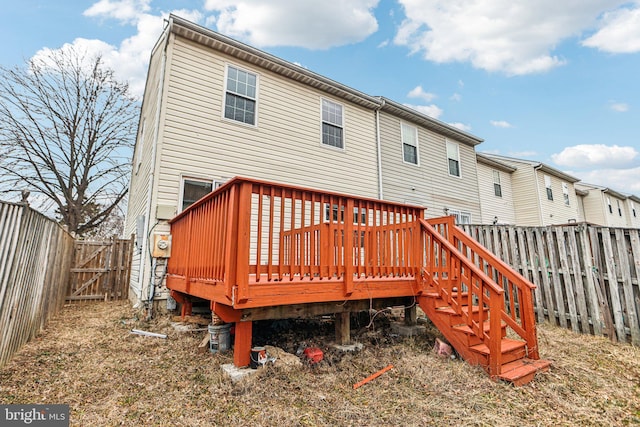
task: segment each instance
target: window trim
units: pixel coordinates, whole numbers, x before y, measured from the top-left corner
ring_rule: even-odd
[[[499,170],[494,169],[492,170],[493,174],[494,195],[494,196],[502,198],[503,197],[502,190],[500,172]]]
[[[419,142],[418,129],[417,127],[401,120],[400,125],[401,147],[402,153],[402,157],[403,163],[410,165],[416,166],[420,166]],[[405,157],[405,153],[404,148],[405,145],[407,145],[415,147],[416,153],[416,163],[408,161]],[[404,138],[405,136],[405,127],[413,129],[415,136],[415,145],[413,145],[406,143]]]
[[[463,224],[471,224],[472,222],[472,213],[468,211],[463,211],[456,209],[449,209],[448,211],[448,215],[450,216],[454,216],[456,225]],[[468,217],[468,222],[461,222],[461,221],[464,217]]]
[[[608,209],[610,214],[613,214],[613,210],[611,202],[610,197],[609,198],[607,195],[606,200],[608,207]]]
[[[320,145],[323,147],[340,151],[346,151],[346,140],[345,117],[345,105],[328,98],[320,97]],[[325,123],[331,126],[342,129],[341,141],[342,143],[342,147],[338,147],[324,142],[324,135],[323,126]],[[330,121],[325,122],[323,115],[324,111],[324,101],[335,105],[340,106],[341,112],[341,125],[329,122]]]
[[[215,191],[218,188],[223,185],[227,181],[220,179],[214,179],[198,177],[190,175],[180,175],[180,182],[178,198],[177,213],[183,212],[184,194],[184,188],[186,180],[197,182],[208,183],[212,183],[212,188],[211,192]]]
[[[256,71],[237,65],[233,63],[225,62],[224,81],[224,86],[222,100],[221,116],[222,120],[227,122],[246,126],[252,128],[258,128],[259,96],[260,76]],[[226,117],[225,113],[226,109],[226,101],[228,93],[251,100],[251,98],[228,91],[227,87],[228,83],[228,76],[230,66],[238,70],[254,75],[256,79],[255,92],[256,90],[254,101],[255,105],[254,112],[254,123],[252,124]]]
[[[445,139],[445,153],[447,161],[446,165],[449,176],[458,178],[462,178],[462,169],[461,165],[460,156],[459,144],[448,139]],[[452,174],[449,160],[453,160],[457,162],[458,171],[458,175]],[[451,158],[449,156],[449,146],[455,147],[457,159]]]
[[[568,185],[566,182],[562,182],[562,187],[564,202],[565,206],[571,206],[570,203],[570,195]]]
[[[552,201],[554,200],[553,196],[553,192],[551,178],[550,176],[545,174],[546,175],[543,175],[546,192],[547,199],[548,201]]]

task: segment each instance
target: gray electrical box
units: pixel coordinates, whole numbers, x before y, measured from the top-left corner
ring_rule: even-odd
[[[172,205],[157,205],[156,212],[156,218],[159,220],[168,220],[173,218],[176,214],[176,207]]]

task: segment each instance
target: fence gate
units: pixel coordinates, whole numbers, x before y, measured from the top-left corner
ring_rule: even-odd
[[[76,240],[74,247],[74,257],[71,271],[69,289],[67,301],[110,300],[116,300],[127,299],[132,255],[133,240],[117,239],[102,241],[92,241]]]

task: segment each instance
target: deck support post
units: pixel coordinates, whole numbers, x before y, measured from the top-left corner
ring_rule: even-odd
[[[252,321],[240,321],[235,323],[234,357],[234,365],[239,368],[249,366],[252,341]]]
[[[335,314],[335,321],[336,343],[339,345],[346,345],[350,343],[350,311],[338,313]]]
[[[404,318],[405,324],[410,326],[412,325],[416,325],[417,323],[417,303],[414,303],[414,304],[410,306],[406,306],[404,312]]]

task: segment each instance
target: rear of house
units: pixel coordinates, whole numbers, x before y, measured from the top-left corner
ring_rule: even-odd
[[[580,183],[575,186],[587,194],[583,197],[583,201],[586,221],[595,224],[610,227],[634,227],[633,222],[633,216],[635,205],[632,205],[634,196],[629,197],[612,189],[596,185],[584,183]]]
[[[130,205],[124,233],[137,235],[130,296],[132,300],[145,300],[152,297],[154,278],[162,275],[163,259],[152,256],[150,243],[156,234],[169,232],[168,220],[201,197],[234,176],[245,176],[370,197],[378,197],[378,177],[376,139],[373,110],[380,102],[376,99],[182,19],[173,15],[152,54],[142,109],[131,183]]]
[[[477,162],[478,180],[482,214],[481,219],[481,223],[486,224],[516,224],[516,219],[513,196],[512,174],[517,170],[517,168],[490,158],[478,152],[476,155]]]
[[[383,199],[427,207],[426,216],[431,218],[454,214],[458,223],[480,222],[481,215],[475,155],[475,147],[483,140],[388,99],[384,98],[377,122],[380,130],[382,191]]]
[[[578,200],[574,185],[579,179],[564,173],[552,167],[540,162],[513,158],[491,154],[483,153],[484,156],[516,168],[512,174],[513,198],[517,225],[530,226],[543,226],[576,222],[580,219]]]

